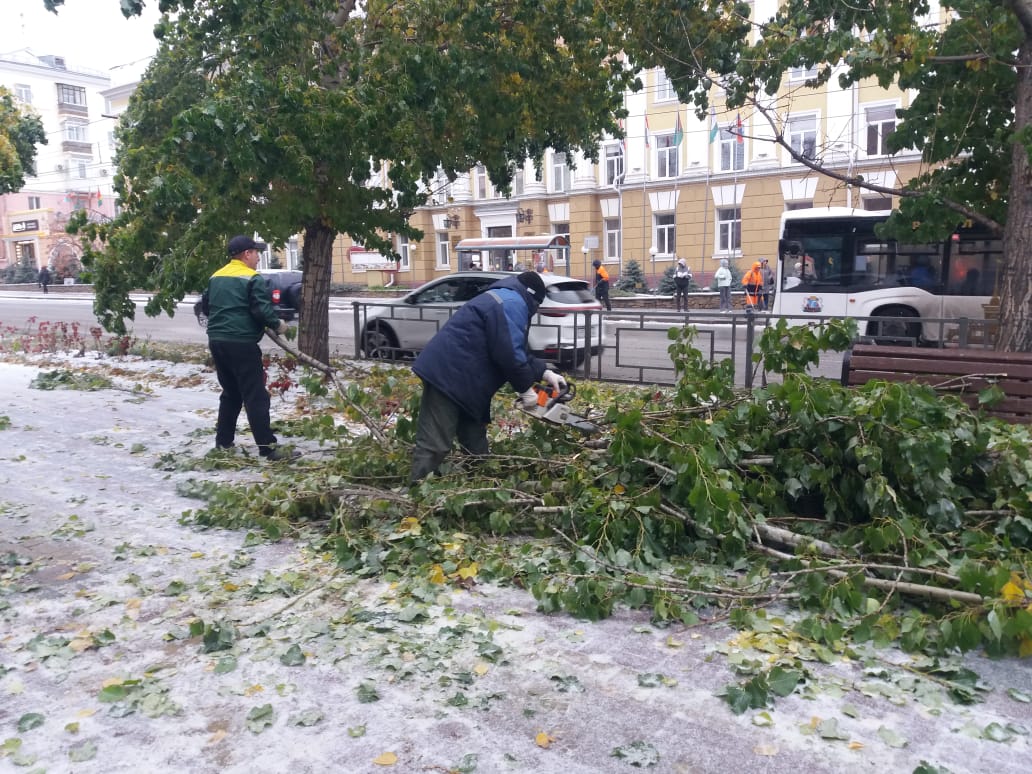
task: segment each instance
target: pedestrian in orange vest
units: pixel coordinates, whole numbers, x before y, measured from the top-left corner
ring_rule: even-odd
[[[745,307],[747,312],[753,312],[758,308],[762,291],[764,286],[764,280],[761,263],[757,261],[753,263],[752,268],[742,277],[742,284],[745,291]]]

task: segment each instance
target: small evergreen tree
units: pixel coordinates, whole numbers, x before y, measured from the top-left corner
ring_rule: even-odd
[[[657,289],[657,293],[661,295],[674,295],[676,288],[676,284],[674,279],[674,275],[676,264],[667,268],[660,280]],[[689,291],[695,291],[701,288],[696,282],[693,274],[689,284]]]
[[[622,276],[614,283],[617,290],[633,293],[647,290],[647,284],[645,275],[639,263],[636,260],[632,259],[624,264]]]

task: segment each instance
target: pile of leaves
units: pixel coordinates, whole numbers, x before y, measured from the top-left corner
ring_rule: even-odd
[[[764,332],[756,365],[772,375],[765,387],[747,392],[735,388],[731,362],[710,363],[692,345],[692,328],[671,329],[671,348],[679,378],[671,390],[580,382],[576,408],[605,428],[600,438],[588,439],[522,415],[506,392],[496,397],[491,456],[474,460],[454,455],[439,474],[411,487],[407,481],[420,387],[408,369],[374,369],[335,395],[318,375],[303,378],[313,404],[320,394],[328,406],[278,429],[284,435],[318,440],[329,450],[254,485],[205,485],[206,506],[187,516],[202,524],[264,529],[271,537],[317,526],[345,572],[395,581],[417,611],[446,584],[466,587],[485,580],[527,588],[544,612],[562,611],[589,620],[608,616],[619,606],[648,609],[655,624],[727,619],[753,632],[772,630],[798,644],[791,660],[756,665],[749,681],[727,697],[738,711],[790,690],[806,677],[798,654],[849,654],[852,648],[895,645],[926,657],[929,676],[946,669],[938,658],[953,651],[983,648],[990,654],[1032,655],[1032,439],[1027,428],[991,420],[927,386],[878,382],[852,389],[805,373],[822,352],[845,349],[856,335],[850,322],[791,329],[783,323]]]

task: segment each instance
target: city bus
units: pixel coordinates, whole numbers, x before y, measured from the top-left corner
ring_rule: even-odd
[[[869,211],[833,207],[786,211],[782,216],[776,273],[777,284],[771,312],[792,317],[884,317],[892,320],[871,320],[861,324],[861,334],[879,340],[933,343],[956,334],[958,325],[945,325],[927,320],[966,318],[979,321],[985,318],[985,305],[991,302],[1002,254],[1002,240],[981,229],[960,229],[939,243],[907,244],[877,236],[874,228],[888,218],[890,211]]]

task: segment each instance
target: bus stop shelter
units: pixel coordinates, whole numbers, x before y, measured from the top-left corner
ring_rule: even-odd
[[[545,270],[552,272],[563,270],[569,277],[570,269],[570,240],[565,234],[545,234],[530,236],[486,237],[464,239],[458,242],[455,248],[458,258],[458,271],[481,270],[535,270],[542,264]]]

